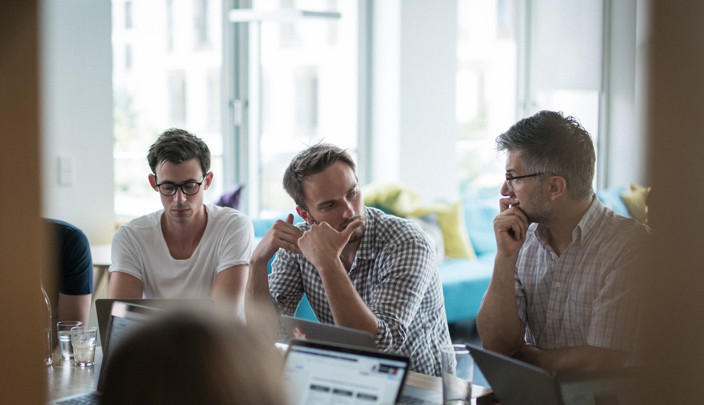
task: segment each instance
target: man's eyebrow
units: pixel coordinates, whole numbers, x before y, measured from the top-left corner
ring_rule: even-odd
[[[329,199],[331,200],[326,200],[316,204],[316,207],[321,207],[330,203],[333,203],[337,201],[334,199]],[[357,183],[349,189],[347,190],[346,194],[348,194],[358,188],[358,183]]]
[[[162,181],[158,184],[165,184],[163,183],[174,184],[183,184],[191,182],[197,183],[201,180],[189,179],[187,180],[186,180],[181,183],[176,183],[175,181],[167,180]]]

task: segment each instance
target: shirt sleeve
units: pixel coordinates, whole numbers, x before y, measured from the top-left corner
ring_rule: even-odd
[[[373,289],[373,296],[368,305],[378,319],[379,325],[375,338],[378,349],[386,351],[398,350],[406,340],[409,327],[415,318],[430,285],[437,273],[433,249],[427,241],[419,237],[414,237],[399,242],[387,244],[377,257],[381,269],[377,286]]]
[[[271,269],[268,280],[271,298],[279,313],[291,316],[295,313],[304,293],[302,279],[298,262],[293,254],[283,249],[279,249],[274,258],[270,261]]]
[[[135,238],[131,237],[127,229],[124,225],[116,231],[111,244],[111,264],[109,268],[109,272],[119,272],[131,275],[144,283],[142,270],[143,266],[141,259],[140,249]]]
[[[88,240],[84,233],[80,229],[67,227],[62,231],[60,255],[61,271],[61,285],[60,292],[69,295],[85,295],[93,293],[93,268],[91,252]]]
[[[248,264],[254,248],[254,233],[252,223],[246,215],[239,214],[234,216],[228,217],[228,223],[224,228],[220,245],[219,253],[220,258],[216,270],[217,273],[235,266]]]

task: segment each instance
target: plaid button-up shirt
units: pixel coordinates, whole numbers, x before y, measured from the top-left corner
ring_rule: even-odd
[[[572,241],[565,251],[558,257],[549,244],[547,228],[532,223],[528,231],[526,241],[520,253],[515,272],[515,280],[518,315],[526,325],[525,341],[544,349],[551,349],[587,345],[629,352],[633,352],[637,343],[638,329],[638,305],[635,282],[643,239],[647,233],[642,225],[634,220],[619,216],[601,204],[595,196],[591,205],[573,232]]]
[[[379,326],[375,338],[377,349],[403,354],[410,357],[412,370],[431,375],[440,375],[440,347],[451,343],[444,307],[444,300],[433,248],[424,232],[410,221],[385,214],[379,210],[367,207],[361,242],[348,275],[359,295],[377,317]],[[317,270],[304,256],[280,249],[272,265],[269,283],[272,299],[281,313],[293,316],[304,292],[307,296],[319,322],[334,324],[333,318],[323,286]],[[309,225],[304,223],[296,225],[305,231],[309,229]]]

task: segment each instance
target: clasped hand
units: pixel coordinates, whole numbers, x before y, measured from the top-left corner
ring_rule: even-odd
[[[354,232],[363,225],[363,220],[355,220],[347,225],[342,231],[338,231],[332,227],[326,222],[311,225],[310,229],[304,233],[298,241],[298,246],[303,254],[319,271],[327,267],[334,260],[338,260],[345,246],[346,246]]]
[[[512,254],[517,253],[525,240],[529,222],[526,215],[518,206],[518,202],[515,198],[510,197],[500,199],[500,214],[493,220],[494,228],[498,251],[507,254]]]

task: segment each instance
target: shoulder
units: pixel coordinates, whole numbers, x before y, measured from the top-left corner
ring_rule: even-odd
[[[61,242],[80,243],[88,243],[87,237],[83,231],[78,227],[67,222],[61,220],[51,219],[46,219],[54,228],[56,232],[58,238]]]
[[[369,226],[373,231],[375,239],[382,243],[413,241],[419,241],[430,245],[427,235],[416,223],[407,219],[384,213],[383,211],[371,207],[367,207],[367,219]]]
[[[225,207],[209,204],[204,204],[210,221],[210,219],[217,223],[223,224],[223,226],[233,225],[238,226],[247,226],[252,227],[252,223],[248,216],[241,212],[230,207]]]
[[[119,227],[115,234],[115,238],[124,237],[127,235],[131,236],[148,234],[151,232],[160,232],[160,220],[164,211],[162,209],[133,219]]]
[[[629,239],[645,237],[648,233],[647,228],[636,219],[624,217],[615,213],[614,211],[602,205],[600,213],[600,220],[597,227],[600,229],[602,234],[614,235],[616,237],[625,237]]]

